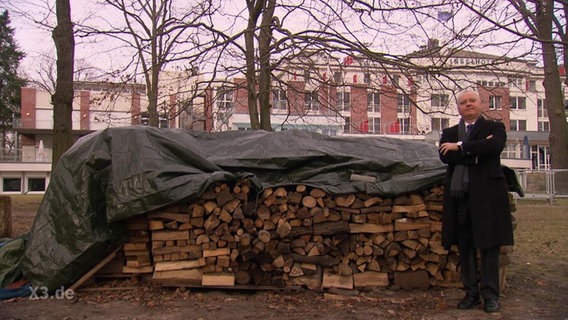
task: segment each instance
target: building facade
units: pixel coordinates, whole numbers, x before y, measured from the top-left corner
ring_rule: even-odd
[[[363,58],[347,56],[339,60],[315,54],[298,60],[279,71],[273,81],[271,92],[271,123],[274,130],[296,129],[314,131],[329,135],[347,135],[361,137],[380,135],[437,143],[442,129],[454,125],[459,121],[454,94],[464,88],[478,89],[486,116],[504,123],[508,131],[508,143],[502,155],[504,165],[520,169],[549,169],[548,117],[543,84],[543,70],[534,61],[513,59],[482,53],[442,49],[433,41],[408,57],[407,67],[383,64]],[[211,131],[251,130],[245,78],[237,78],[198,88],[199,75],[176,72],[164,72],[161,77],[158,110],[161,127]],[[50,93],[33,88],[22,88],[21,118],[16,126],[18,144],[15,150],[5,151],[0,162],[0,193],[43,193],[49,183],[53,129],[53,110]],[[139,84],[117,84],[90,82],[76,82],[73,109],[73,133],[76,138],[98,130],[110,127],[148,124],[146,86]]]
[[[543,70],[535,61],[514,59],[477,52],[443,50],[434,42],[409,57],[416,70],[439,70],[435,72],[423,72],[380,65],[358,57],[346,57],[339,63],[331,63],[328,57],[315,55],[290,67],[273,81],[271,96],[271,123],[274,130],[298,129],[314,131],[329,135],[352,135],[356,136],[385,135],[405,139],[418,139],[437,143],[442,129],[457,124],[459,120],[454,94],[463,89],[472,88],[479,92],[486,117],[503,122],[508,131],[508,143],[502,155],[503,163],[513,168],[526,169],[549,169],[549,143],[548,138],[549,124],[543,82],[544,77]],[[212,110],[209,115],[212,130],[247,130],[251,128],[248,112],[248,101],[243,79],[236,79],[232,86],[215,87],[206,108]]]
[[[25,87],[21,89],[21,118],[15,122],[15,148],[11,150],[4,150],[0,162],[0,193],[43,193],[46,189],[50,179],[53,139],[53,106],[51,102],[51,93],[37,88]],[[75,93],[73,102],[72,121],[73,135],[75,140],[94,131],[112,127],[148,124],[148,102],[145,85],[132,83],[84,82],[74,82]],[[159,127],[205,130],[205,117],[203,111],[203,99],[195,88],[199,77],[183,72],[163,72],[160,79],[160,91],[158,102]]]

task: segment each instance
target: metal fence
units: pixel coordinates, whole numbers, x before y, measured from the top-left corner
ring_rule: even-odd
[[[568,197],[568,169],[550,169],[548,170],[515,170],[518,180],[524,191],[526,199],[527,198],[547,199],[552,203],[555,198],[564,197]]]

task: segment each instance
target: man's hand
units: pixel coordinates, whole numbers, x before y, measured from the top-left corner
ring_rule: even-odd
[[[459,150],[459,146],[454,142],[446,142],[439,146],[439,151],[442,155],[446,155],[448,151],[457,151]]]

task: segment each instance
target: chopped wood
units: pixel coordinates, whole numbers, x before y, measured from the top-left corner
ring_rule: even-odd
[[[169,262],[158,262],[154,264],[154,271],[166,271],[173,270],[190,269],[197,268],[201,267],[205,265],[205,260],[202,258],[194,260],[177,261]]]
[[[310,196],[312,196],[314,198],[322,198],[326,196],[327,194],[326,192],[321,189],[317,188],[315,188],[310,191]]]
[[[353,284],[355,288],[366,287],[388,287],[389,283],[388,273],[382,272],[367,271],[359,273],[353,275]]]
[[[355,202],[356,198],[356,196],[352,194],[347,194],[349,195],[343,195],[336,197],[335,201],[336,201],[337,206],[344,207],[349,207]]]
[[[315,198],[311,196],[305,196],[302,200],[302,204],[303,206],[308,208],[312,208],[316,207],[317,203],[316,198]]]
[[[278,222],[277,228],[276,231],[280,238],[285,238],[291,232],[292,228],[292,227],[289,222],[284,219],[280,219]]]
[[[352,290],[354,287],[353,276],[349,275],[350,276],[344,276],[337,274],[332,273],[328,271],[324,271],[323,275],[322,286],[324,288],[334,288],[347,289]]]
[[[159,220],[150,220],[149,223],[149,230],[151,230],[151,231],[164,229],[164,225],[163,221]]]
[[[377,233],[392,232],[394,229],[393,225],[389,224],[355,224],[351,223],[353,224],[349,224],[349,232],[352,233]]]
[[[189,257],[199,257],[202,255],[202,251],[201,246],[195,245],[191,245],[187,246],[175,246],[171,247],[153,248],[152,250],[152,254],[155,255],[159,255],[177,253],[189,253]]]
[[[156,271],[154,271],[151,279],[160,280],[174,280],[183,281],[183,283],[201,284],[202,280],[202,271],[198,269],[185,269],[181,270]]]
[[[130,233],[124,251],[123,267],[153,267],[158,281],[170,283],[176,282],[227,287],[235,284],[257,286],[303,286],[316,289],[350,290],[354,288],[388,286],[394,275],[424,271],[428,285],[459,281],[459,261],[456,250],[446,251],[441,245],[441,213],[443,189],[434,187],[420,192],[384,198],[361,193],[336,195],[328,194],[322,189],[302,185],[265,188],[258,194],[251,194],[250,181],[244,179],[234,183],[216,183],[199,198],[189,203],[172,206],[141,216],[147,220],[135,219],[127,229]],[[201,273],[190,275],[187,281],[179,278],[182,274],[156,272],[183,271],[196,269]],[[425,282],[423,275],[401,286],[422,286]]]
[[[395,224],[394,229],[396,231],[408,230],[425,229],[430,229],[431,222],[427,221],[414,221],[410,219],[406,218],[401,218],[403,219],[399,219],[395,220]]]
[[[271,237],[271,235],[269,231],[265,230],[260,230],[258,233],[258,238],[264,243],[268,243],[270,241]]]
[[[230,255],[230,253],[231,253],[229,248],[218,248],[220,249],[207,250],[203,250],[203,257],[214,257],[222,255]]]
[[[149,220],[151,218],[150,223],[154,220],[160,219],[165,220],[171,220],[176,221],[182,223],[189,223],[190,219],[190,218],[189,214],[183,213],[176,213],[170,212],[156,211],[158,212],[153,212],[148,214]]]
[[[410,213],[417,212],[422,210],[426,210],[426,205],[422,203],[421,204],[409,205],[396,205],[392,207],[392,212],[395,213]]]
[[[187,231],[156,231],[152,233],[152,239],[153,241],[157,241],[164,240],[162,241],[175,240],[189,240],[189,232]]]

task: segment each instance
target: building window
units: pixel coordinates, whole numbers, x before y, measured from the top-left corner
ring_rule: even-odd
[[[275,89],[273,90],[272,91],[272,108],[275,110],[287,110],[287,102],[286,93],[284,90],[280,89]]]
[[[5,192],[22,192],[22,179],[19,177],[9,178],[11,177],[5,177],[3,178],[2,179],[2,191]]]
[[[489,99],[489,109],[492,110],[497,110],[501,109],[502,105],[501,104],[501,96],[490,96]]]
[[[363,80],[365,84],[370,84],[371,82],[371,74],[369,73],[364,73],[364,78]]]
[[[159,127],[162,128],[168,128],[169,126],[169,120],[165,115],[161,114],[160,116],[159,114]]]
[[[536,91],[536,81],[534,80],[529,80],[527,86],[527,90],[532,91]]]
[[[526,108],[526,97],[511,97],[511,109],[514,110],[525,110]]]
[[[477,84],[483,87],[504,87],[506,83],[498,81],[493,81],[479,80],[478,79]]]
[[[367,92],[367,101],[368,105],[367,108],[368,112],[371,112],[380,113],[380,93],[377,91]]]
[[[393,85],[398,86],[400,81],[400,76],[398,75],[393,75],[392,77],[392,81]]]
[[[449,119],[445,118],[432,118],[431,121],[431,125],[432,131],[441,131],[441,130],[446,128],[449,127]]]
[[[218,87],[216,91],[217,91],[216,96],[216,103],[218,110],[227,110],[232,108],[233,106],[233,91],[235,91],[231,88],[225,87]]]
[[[432,94],[430,99],[431,101],[431,105],[432,107],[443,108],[448,106],[449,104],[449,96],[446,94]]]
[[[404,94],[397,94],[397,112],[399,113],[403,113],[407,114],[410,113],[410,100],[408,96]]]
[[[522,77],[510,76],[508,78],[508,86],[510,87],[523,88],[523,84],[524,82]]]
[[[349,111],[350,105],[350,93],[348,92],[337,92],[337,110],[342,111]]]
[[[510,120],[510,130],[513,131],[526,131],[526,120]]]
[[[539,145],[531,145],[531,157],[533,164],[533,169],[537,169],[541,170],[550,168],[550,154],[549,149],[547,146]]]
[[[350,117],[345,117],[344,132],[345,133],[351,133],[351,121]]]
[[[538,131],[549,132],[550,130],[550,126],[549,121],[538,121]]]
[[[381,118],[379,117],[369,117],[368,121],[369,125],[369,129],[368,132],[377,134],[381,133]]]
[[[46,179],[47,178],[44,177],[40,178],[28,178],[27,191],[30,192],[44,192],[46,189]]]
[[[400,118],[398,119],[400,131],[401,134],[410,134],[410,118]]]
[[[318,95],[317,91],[307,91],[305,94],[305,107],[306,111],[318,111],[319,109],[319,104]]]
[[[503,158],[510,159],[520,159],[521,157],[521,151],[522,145],[520,144],[507,144],[504,148],[501,154],[502,159]]]
[[[161,128],[168,128],[169,126],[169,121],[166,115],[164,114],[159,114],[158,117],[158,127]],[[141,124],[144,125],[149,125],[149,112],[141,112]]]
[[[335,83],[343,83],[343,76],[341,71],[335,71],[334,74],[334,79]]]
[[[548,114],[546,104],[546,100],[544,99],[537,99],[537,116],[541,118],[548,118]]]

